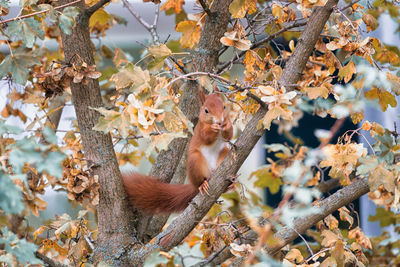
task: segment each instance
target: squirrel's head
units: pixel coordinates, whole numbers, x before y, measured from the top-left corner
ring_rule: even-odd
[[[206,96],[200,87],[199,92],[200,98],[201,108],[199,116],[199,120],[204,123],[213,124],[218,124],[222,125],[226,116],[228,116],[228,108],[225,104],[222,98],[221,94],[217,93],[210,94]]]

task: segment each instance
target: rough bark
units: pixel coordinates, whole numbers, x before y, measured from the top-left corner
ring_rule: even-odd
[[[330,214],[342,207],[350,203],[359,198],[363,195],[369,192],[369,188],[368,183],[366,179],[360,179],[345,187],[339,190],[328,198],[319,201],[318,205],[321,209],[316,213],[297,219],[294,223],[293,227],[284,227],[278,232],[274,236],[278,239],[282,241],[279,246],[267,248],[267,252],[270,254],[274,254],[286,245],[290,243],[298,237],[298,233],[301,234],[311,227],[319,221],[323,219]]]
[[[202,195],[197,195],[181,215],[176,218],[167,228],[156,237],[156,241],[162,250],[168,250],[177,245],[190,233],[197,224],[205,215],[218,198],[227,188],[231,183],[229,178],[234,176],[257,142],[264,132],[264,129],[257,129],[258,122],[263,118],[267,111],[266,109],[260,108],[255,115],[246,126],[242,134],[235,144],[235,149],[231,150],[226,158],[212,175],[210,181],[210,196]],[[295,84],[298,80],[317,41],[335,5],[337,5],[338,0],[329,0],[324,7],[319,7],[314,10],[304,31],[301,35],[297,44],[294,52],[284,69],[279,81],[280,85]]]
[[[97,208],[98,228],[98,234],[94,256],[96,261],[102,260],[114,265],[130,265],[126,258],[121,256],[127,247],[134,243],[135,229],[132,223],[135,219],[134,215],[128,205],[125,195],[118,163],[115,154],[110,134],[106,134],[92,130],[98,121],[99,115],[93,108],[97,108],[103,106],[98,80],[90,79],[87,85],[71,83],[72,101],[74,105],[82,141],[83,148],[88,165],[91,170],[93,175],[98,175],[99,179],[100,187],[99,191],[100,195],[99,204]],[[89,16],[83,11],[79,17],[78,15],[76,26],[74,27],[71,35],[62,34],[62,42],[66,61],[72,63],[79,57],[89,65],[95,64],[88,26]],[[84,1],[76,5],[83,10],[85,10]],[[69,0],[60,0],[60,5],[70,2]]]
[[[219,40],[226,32],[230,17],[229,6],[232,0],[215,0],[210,8],[211,14],[207,16],[204,25],[196,54],[194,58],[194,64],[198,71],[214,72],[218,62],[218,52],[222,45]],[[158,157],[156,162],[152,168],[151,175],[158,177],[162,177],[162,181],[170,182],[183,154],[187,152],[185,148],[190,140],[186,139],[179,139],[173,141],[169,147],[169,150],[161,153]],[[198,113],[200,107],[198,99],[198,83],[189,81],[185,87],[179,105],[182,111],[192,122],[196,123]],[[139,231],[144,234],[139,236],[140,239],[149,240],[161,231],[169,216],[154,216],[154,219],[147,217],[140,219],[142,229]]]
[[[284,227],[274,235],[281,242],[278,246],[272,247],[267,247],[266,250],[269,254],[274,254],[280,250],[280,249],[294,241],[298,236],[329,215],[340,208],[349,204],[363,195],[369,192],[368,184],[366,179],[361,179],[352,183],[352,184],[341,189],[327,198],[322,200],[318,204],[320,210],[316,213],[298,219],[293,222],[293,227]],[[207,260],[196,265],[198,267],[207,265],[205,263],[213,265],[218,265],[235,256],[230,252],[229,247],[220,252],[217,256],[211,259],[211,261]],[[248,234],[254,235],[255,231],[250,231]]]

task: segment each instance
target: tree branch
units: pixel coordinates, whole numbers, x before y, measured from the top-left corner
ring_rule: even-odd
[[[105,5],[111,1],[112,0],[100,0],[100,1],[85,10],[85,14],[89,17],[99,9],[103,7]]]
[[[295,220],[292,227],[285,226],[273,236],[281,241],[278,246],[266,248],[269,254],[274,254],[282,248],[290,243],[300,235],[317,223],[340,208],[345,206],[369,192],[369,188],[366,179],[360,179],[341,189],[327,198],[320,201],[317,205],[321,210],[317,213],[312,214]],[[210,256],[206,263],[214,266],[222,263],[235,255],[230,252],[229,247],[218,254],[218,257],[213,258]],[[255,231],[251,231],[247,234],[255,235]],[[195,266],[204,266],[203,262]],[[332,180],[338,181],[336,178]]]
[[[270,247],[266,249],[269,254],[274,254],[298,237],[297,232],[301,234],[318,222],[323,219],[330,214],[342,207],[345,206],[369,192],[369,188],[368,184],[367,179],[359,179],[351,184],[339,190],[327,198],[320,201],[318,203],[320,210],[319,212],[297,219],[294,223],[292,227],[284,227],[278,232],[274,236],[278,239],[282,241],[279,245],[275,247]]]
[[[245,129],[235,144],[235,149],[231,150],[228,155],[217,169],[212,175],[209,183],[210,187],[210,196],[202,195],[198,195],[194,198],[186,209],[162,232],[156,236],[156,243],[159,246],[150,245],[146,245],[147,249],[151,250],[158,247],[164,250],[168,250],[177,245],[187,236],[204,216],[216,201],[221,194],[225,191],[231,183],[230,178],[235,176],[238,170],[264,132],[264,130],[257,127],[258,123],[265,115],[267,110],[261,107],[247,125]],[[293,84],[297,83],[311,53],[333,9],[337,4],[338,0],[328,0],[325,6],[316,8],[310,17],[309,21],[305,29],[300,37],[295,49],[284,70],[279,81],[280,84]]]
[[[37,251],[36,250],[35,255],[36,257],[41,260],[50,267],[66,267],[68,266],[61,263],[55,261],[41,253]]]
[[[205,0],[199,0],[199,2],[203,9],[207,14],[208,16],[212,16],[213,14],[207,5],[204,1]]]
[[[0,21],[0,25],[3,24],[7,23],[12,21],[19,20],[27,18],[44,13],[51,11],[49,10],[51,9],[48,9],[44,10],[28,14],[20,16],[13,18],[8,19],[3,21]],[[58,6],[54,8],[55,10],[62,9],[66,7],[71,6],[78,3],[82,1],[83,0],[78,0]]]

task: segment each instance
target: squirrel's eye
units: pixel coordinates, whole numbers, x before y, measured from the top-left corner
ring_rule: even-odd
[[[203,110],[206,112],[204,113],[209,113],[208,109]]]
[[[226,107],[224,104],[224,109],[225,111]]]

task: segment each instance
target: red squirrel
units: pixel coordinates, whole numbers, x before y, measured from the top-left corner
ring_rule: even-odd
[[[223,160],[229,152],[228,141],[232,139],[233,129],[229,116],[229,111],[221,97],[217,92],[206,96],[201,89],[199,91],[201,106],[198,123],[195,127],[193,136],[190,142],[189,146],[186,170],[189,184],[170,184],[164,183],[156,179],[145,175],[134,173],[128,173],[122,175],[124,186],[131,204],[138,209],[147,213],[168,213],[180,211],[186,208],[191,200],[199,193],[208,193],[209,188],[208,181],[211,174]]]

